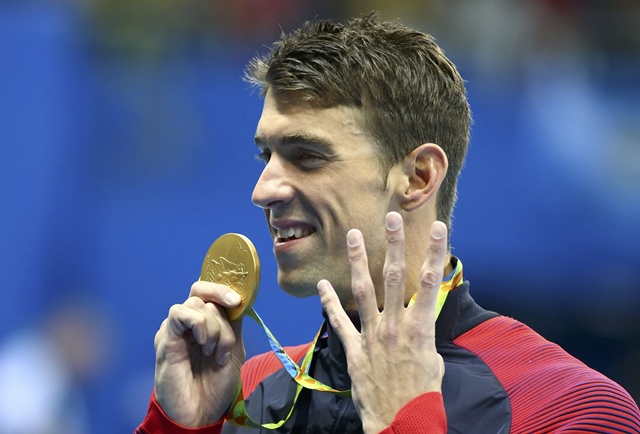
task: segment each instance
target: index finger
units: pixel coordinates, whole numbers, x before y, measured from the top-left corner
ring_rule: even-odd
[[[414,306],[417,310],[420,316],[426,320],[427,324],[431,324],[435,327],[435,311],[438,294],[443,277],[444,265],[447,249],[447,227],[443,222],[435,221],[432,225],[425,260],[422,267],[420,275],[420,281]]]
[[[168,318],[165,318],[161,324],[158,330],[155,335],[154,340],[154,349],[157,350],[159,342],[162,336],[164,335]]]

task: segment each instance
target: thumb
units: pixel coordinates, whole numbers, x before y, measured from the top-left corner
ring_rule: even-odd
[[[317,287],[321,302],[328,318],[329,322],[339,337],[344,347],[347,354],[355,350],[359,344],[359,333],[344,310],[336,293],[335,290],[329,281],[323,279],[318,282]]]

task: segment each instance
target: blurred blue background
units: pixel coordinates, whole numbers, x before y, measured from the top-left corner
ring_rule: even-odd
[[[633,1],[506,0],[464,1],[428,0],[423,1],[199,0],[0,0],[0,392],[0,433],[128,433],[144,418],[154,378],[153,336],[172,304],[182,302],[199,273],[201,262],[211,242],[225,232],[242,232],[253,240],[261,256],[263,279],[256,308],[283,345],[308,342],[321,323],[318,299],[296,300],[282,294],[276,285],[274,261],[262,211],[251,205],[250,194],[263,164],[254,159],[253,133],[261,110],[261,99],[241,81],[245,64],[255,54],[264,52],[281,30],[288,31],[315,17],[342,19],[377,9],[383,18],[401,18],[404,23],[433,34],[465,77],[475,122],[469,156],[461,178],[452,239],[455,254],[463,260],[473,295],[483,306],[523,321],[621,384],[640,400],[640,46],[640,3]],[[245,342],[249,355],[268,350],[266,340],[258,327],[246,321]]]

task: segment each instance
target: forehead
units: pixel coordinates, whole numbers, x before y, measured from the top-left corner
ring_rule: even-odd
[[[374,139],[363,129],[362,115],[359,109],[342,105],[326,108],[317,106],[304,101],[300,95],[290,91],[286,94],[276,95],[269,90],[265,96],[263,110],[256,131],[256,142],[261,145],[274,146],[282,142],[283,138],[299,136],[303,137],[317,137],[322,143],[338,147],[351,143],[353,149],[364,148],[373,151]]]

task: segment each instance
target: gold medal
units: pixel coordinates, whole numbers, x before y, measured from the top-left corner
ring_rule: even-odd
[[[260,277],[260,268],[258,254],[252,242],[243,235],[235,233],[228,233],[219,237],[210,247],[203,262],[200,279],[228,286],[240,295],[241,301],[237,307],[225,309],[229,321],[234,321],[243,317],[251,308],[257,296]]]

